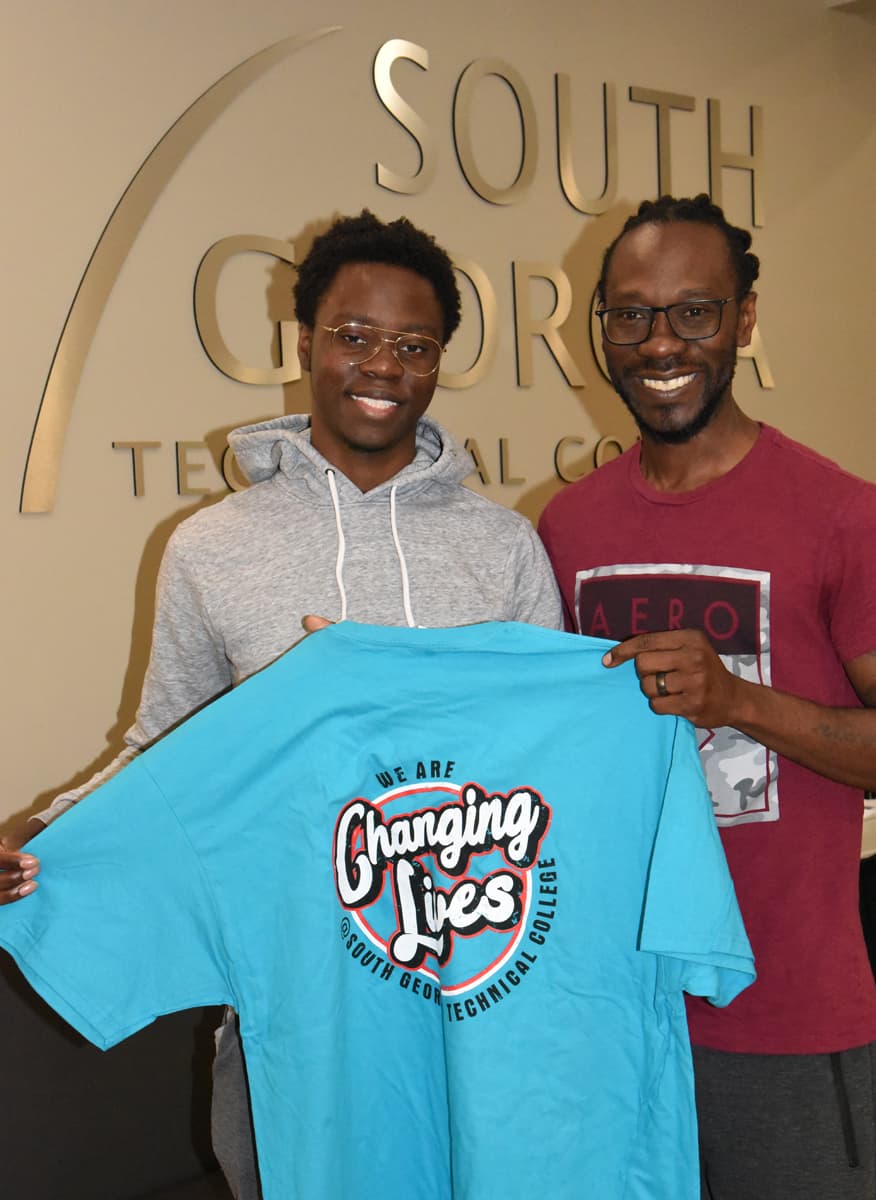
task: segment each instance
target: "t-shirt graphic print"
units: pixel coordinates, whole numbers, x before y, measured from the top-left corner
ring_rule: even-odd
[[[685,628],[702,628],[730,672],[756,683],[771,685],[770,642],[770,572],[701,564],[658,563],[636,564],[623,563],[577,571],[575,586],[575,618],[579,633],[620,641],[640,633]],[[724,727],[697,731],[701,760],[720,826],[779,819],[778,756],[739,730]]]
[[[387,1200],[489,1200],[544,1194],[555,1200],[696,1200],[699,1187],[693,1085],[683,995],[688,991],[725,1005],[754,978],[752,959],[704,782],[691,725],[649,712],[631,666],[607,672],[599,663],[605,642],[522,625],[490,623],[454,629],[394,629],[341,623],[312,637],[176,729],[38,838],[42,886],[23,902],[0,910],[0,937],[38,991],[97,1045],[110,1046],[166,1011],[203,1004],[230,1004],[240,1015],[264,1200],[332,1200],[377,1196]]]

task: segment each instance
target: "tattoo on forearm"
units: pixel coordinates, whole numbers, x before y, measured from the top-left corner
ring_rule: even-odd
[[[845,744],[864,749],[876,748],[876,729],[859,724],[851,725],[845,722],[840,722],[823,721],[816,726],[816,733],[826,741]]]

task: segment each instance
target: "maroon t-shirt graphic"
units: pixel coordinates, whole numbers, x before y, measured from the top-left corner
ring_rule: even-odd
[[[769,644],[770,579],[767,573],[706,565],[663,563],[659,564],[618,564],[577,571],[575,590],[575,622],[578,633],[620,641],[638,634],[693,627],[704,631],[730,672],[759,683],[770,683]],[[777,757],[736,729],[698,729],[700,753],[719,825],[778,819]]]

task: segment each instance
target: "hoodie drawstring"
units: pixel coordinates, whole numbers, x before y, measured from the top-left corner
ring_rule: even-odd
[[[335,573],[341,602],[340,621],[346,620],[347,606],[347,600],[343,580],[343,569],[345,554],[345,538],[341,521],[339,500],[333,470],[327,469],[325,473],[327,477],[330,492],[333,504],[338,541]]]
[[[409,627],[414,629],[415,625],[411,604],[409,580],[405,559],[398,534],[396,519],[396,499],[397,485],[393,484],[390,491],[390,516],[392,533],[401,572],[403,593],[403,600],[406,618]]]
[[[333,505],[338,542],[335,573],[341,604],[340,621],[346,620],[347,610],[347,599],[343,579],[343,571],[346,545],[341,518],[339,498],[333,470],[329,468],[325,471]],[[397,484],[393,484],[390,490],[390,521],[393,540],[399,564],[402,583],[403,601],[406,620],[409,627],[414,628],[415,624],[411,603],[409,577],[405,559],[398,532],[396,517],[396,500]]]

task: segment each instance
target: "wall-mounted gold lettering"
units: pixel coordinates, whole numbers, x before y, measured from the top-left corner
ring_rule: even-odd
[[[589,215],[599,215],[607,211],[616,200],[618,167],[617,118],[616,92],[614,84],[603,83],[603,100],[604,162],[603,189],[598,197],[585,198],[576,181],[571,152],[572,118],[571,89],[569,76],[557,73],[555,80],[556,119],[558,163],[561,188],[566,199],[577,211]]]
[[[239,492],[250,486],[249,482],[240,469],[231,446],[226,446],[220,459],[220,472],[223,479],[231,491]]]
[[[555,446],[553,458],[555,475],[565,483],[571,483],[587,474],[586,470],[572,469],[566,459],[566,452],[571,449],[580,450],[586,446],[586,440],[578,436],[567,436],[560,439]]]
[[[477,441],[473,438],[467,438],[464,443],[464,448],[471,456],[474,464],[474,468],[482,484],[489,487],[491,480],[484,459]]]
[[[237,254],[253,252],[270,255],[295,267],[293,246],[290,242],[261,235],[243,234],[225,238],[213,244],[203,256],[196,275],[194,289],[195,322],[200,340],[209,358],[222,373],[240,382],[255,384],[284,384],[301,379],[301,370],[297,355],[298,322],[283,320],[279,322],[280,366],[258,367],[244,363],[231,352],[220,331],[217,313],[217,293],[219,278],[226,263]]]
[[[454,143],[461,171],[472,190],[488,202],[498,205],[511,205],[527,190],[535,174],[538,155],[538,134],[535,110],[530,92],[521,75],[509,64],[492,58],[473,61],[460,75],[454,96],[452,112]],[[471,111],[474,94],[480,82],[489,75],[497,76],[506,83],[516,103],[520,123],[521,155],[516,177],[509,186],[502,188],[491,185],[481,173],[477,163],[471,136]]]
[[[197,486],[191,482],[191,475],[205,471],[206,463],[195,460],[191,456],[194,451],[207,451],[207,446],[205,442],[197,441],[176,441],[176,452],[177,490],[178,495],[203,495],[210,494],[211,488],[204,486]]]
[[[419,156],[419,167],[412,176],[403,176],[380,163],[376,163],[376,181],[379,186],[403,194],[413,194],[424,189],[434,175],[435,161],[432,136],[425,122],[403,98],[392,83],[391,70],[394,63],[400,59],[409,60],[426,72],[429,66],[428,52],[417,44],[400,39],[393,39],[381,45],[375,57],[373,67],[373,80],[378,96],[386,109],[414,140]]]
[[[492,204],[509,205],[522,198],[536,174],[539,143],[538,117],[525,79],[512,65],[497,59],[476,59],[462,71],[457,81],[452,102],[453,139],[458,163],[465,180],[476,194]],[[578,211],[591,216],[605,213],[616,200],[618,172],[617,106],[615,85],[606,81],[602,86],[603,158],[603,188],[598,196],[584,196],[572,163],[573,120],[570,77],[562,72],[554,74],[556,159],[559,185],[564,198]],[[429,57],[425,47],[395,38],[381,45],[374,60],[374,85],[384,109],[412,136],[419,155],[419,169],[412,175],[403,175],[378,162],[376,169],[377,183],[390,190],[406,194],[422,191],[436,172],[437,152],[430,128],[393,85],[390,74],[392,65],[401,57],[428,71]],[[478,164],[471,134],[472,101],[480,83],[491,74],[505,82],[516,104],[521,136],[519,167],[514,181],[503,188],[486,180]],[[720,103],[709,98],[707,151],[711,197],[720,205],[722,193],[721,174],[723,169],[749,170],[752,177],[752,222],[756,227],[765,224],[764,187],[763,112],[759,106],[750,106],[750,151],[735,154],[722,146]],[[697,102],[694,97],[630,84],[627,95],[631,103],[654,105],[656,112],[657,194],[672,191],[673,178],[670,130],[671,111],[696,112]]]
[[[651,104],[656,107],[657,133],[657,195],[672,194],[671,148],[669,115],[672,109],[693,112],[696,107],[695,97],[631,86],[629,90],[629,97],[632,102]]]
[[[568,277],[560,267],[546,263],[513,262],[512,266],[515,325],[515,343],[518,385],[531,387],[533,380],[532,351],[531,337],[541,335],[570,386],[585,387],[585,381],[559,331],[571,312],[572,290]],[[530,312],[529,293],[529,281],[535,277],[546,279],[554,288],[556,302],[551,313],[545,318],[534,318]]]
[[[722,168],[748,170],[751,176],[752,225],[762,227],[765,223],[763,126],[763,112],[760,106],[751,106],[749,110],[749,151],[745,153],[732,153],[724,150],[722,143],[721,110],[719,100],[709,99],[707,103],[708,119],[709,166],[710,195],[716,204],[722,205],[723,188]]]
[[[760,330],[759,325],[755,325],[749,345],[738,350],[738,357],[751,359],[754,363],[760,385],[763,389],[771,389],[775,387],[775,381],[769,363]]]
[[[161,448],[161,441],[112,441],[112,449],[128,451],[131,455],[132,479],[133,493],[134,497],[141,497],[145,495],[144,451]]]
[[[572,309],[573,296],[569,278],[558,264],[513,261],[511,265],[515,330],[515,355],[518,386],[527,388],[534,384],[533,339],[542,338],[570,388],[586,387],[586,380],[562,332]],[[270,254],[292,265],[293,248],[288,242],[252,234],[225,238],[213,245],[203,257],[195,283],[195,316],[200,339],[209,358],[220,371],[239,382],[257,385],[272,385],[300,379],[301,372],[296,353],[297,321],[279,321],[281,366],[257,367],[242,362],[229,350],[219,330],[216,312],[216,294],[220,271],[234,254],[253,251]],[[439,385],[455,391],[473,387],[486,377],[495,360],[499,336],[498,301],[491,279],[476,261],[460,256],[453,256],[454,267],[469,281],[474,301],[474,317],[480,322],[480,339],[474,359],[467,368],[457,373],[442,369],[438,378]],[[739,350],[739,357],[753,359],[762,388],[775,386],[760,330],[756,326],[750,347]],[[594,360],[602,376],[609,382],[595,310],[598,301],[594,291],[591,303],[590,341]],[[532,280],[543,280],[551,286],[554,298],[552,310],[544,316],[533,316]],[[247,485],[245,481],[227,479],[233,491]],[[467,319],[472,306],[463,302],[463,320]],[[133,465],[142,471],[142,457]],[[131,449],[129,443],[119,443],[119,448]]]
[[[199,497],[219,494],[226,490],[240,492],[251,485],[240,469],[231,447],[227,445],[216,460],[205,440],[177,440],[172,443],[176,472],[176,495]],[[600,438],[590,453],[586,453],[589,442],[576,434],[560,438],[553,450],[553,466],[555,477],[568,484],[624,451],[620,439],[611,435]],[[116,440],[111,443],[113,449],[127,451],[131,456],[131,487],[133,496],[140,498],[146,495],[145,454],[147,450],[164,450],[162,441]],[[526,475],[515,475],[512,466],[512,446],[510,437],[498,437],[493,458],[498,478],[496,482],[504,487],[523,486],[527,481]],[[470,436],[462,442],[471,459],[474,471],[483,486],[488,487],[494,482],[491,469],[478,441]],[[208,471],[217,486],[193,482],[192,477]],[[172,477],[164,457],[164,469],[158,470],[158,476],[168,486]],[[154,469],[149,482],[154,483]]]
[[[567,436],[560,439],[555,446],[554,455],[554,468],[556,476],[565,483],[572,483],[588,474],[591,468],[596,469],[624,452],[624,447],[619,438],[613,435],[605,435],[598,439],[592,451],[592,458],[589,463],[581,453],[588,444],[586,440],[578,436]],[[574,464],[570,463],[567,456],[569,452],[573,453],[578,452],[578,458]]]
[[[499,461],[500,483],[511,486],[517,485],[521,485],[526,482],[525,477],[514,477],[511,470],[510,463],[510,456],[509,439],[505,437],[499,438]]]
[[[593,450],[593,464],[596,469],[608,462],[617,457],[625,451],[621,442],[616,436],[607,435],[600,438]]]
[[[486,273],[474,260],[453,255],[453,266],[469,280],[473,289],[480,322],[481,334],[478,351],[470,367],[463,372],[453,373],[441,369],[438,379],[439,385],[452,389],[463,389],[474,386],[486,375],[494,361],[498,339],[498,311],[495,291]],[[463,320],[467,311],[463,306]]]

